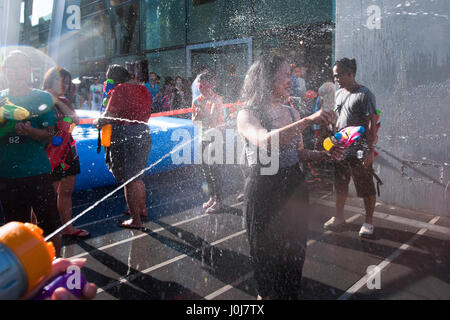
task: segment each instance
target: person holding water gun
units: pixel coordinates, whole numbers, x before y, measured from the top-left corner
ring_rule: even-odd
[[[57,194],[57,206],[63,225],[72,218],[72,195],[75,185],[76,177],[80,172],[80,163],[76,148],[76,142],[72,136],[72,131],[75,125],[79,124],[79,119],[69,99],[65,98],[69,93],[72,78],[70,73],[66,69],[59,67],[53,67],[44,75],[43,82],[43,89],[52,95],[55,102],[54,108],[57,119],[57,134],[47,146],[46,151],[52,165],[52,172],[53,186]],[[61,232],[65,236],[76,238],[83,238],[90,235],[88,231],[75,228],[71,223]]]
[[[348,192],[349,178],[353,178],[358,197],[363,197],[366,215],[364,223],[359,232],[359,236],[370,238],[374,235],[373,216],[376,200],[376,192],[373,179],[374,175],[372,165],[374,158],[374,149],[376,141],[376,132],[377,112],[375,96],[368,88],[357,83],[355,77],[357,68],[355,59],[344,58],[335,62],[333,69],[333,76],[339,87],[335,99],[335,112],[337,113],[336,130],[340,131],[348,127],[363,127],[364,131],[359,133],[362,136],[345,149],[344,160],[335,164],[336,214],[323,225],[325,229],[338,227],[344,223],[344,207]],[[363,153],[362,159],[358,159],[357,153]]]
[[[0,300],[63,300],[94,299],[97,289],[96,285],[87,281],[80,269],[85,265],[87,259],[55,259],[55,249],[52,242],[47,242],[42,235],[44,230],[33,224],[12,221],[0,227],[0,264],[2,268],[0,275]]]
[[[291,83],[289,62],[283,57],[270,53],[263,53],[252,65],[246,75],[242,91],[242,97],[246,102],[239,112],[237,119],[237,129],[244,141],[244,150],[249,170],[246,182],[244,201],[244,217],[246,217],[246,229],[250,250],[250,259],[259,300],[268,299],[300,299],[302,290],[302,271],[306,256],[309,218],[313,209],[309,204],[309,195],[305,174],[300,165],[304,162],[340,161],[345,151],[339,146],[326,151],[305,150],[303,134],[304,129],[313,124],[327,125],[334,122],[335,115],[333,111],[322,110],[301,119],[299,112],[285,104],[290,92]],[[271,161],[262,161],[261,152],[271,152]]]
[[[39,227],[43,229],[44,234],[49,234],[58,228],[58,213],[56,195],[52,186],[51,165],[45,150],[46,144],[50,142],[54,136],[57,119],[53,108],[54,101],[49,93],[31,87],[30,83],[32,68],[31,62],[28,56],[19,50],[15,50],[10,52],[4,61],[2,70],[6,77],[8,84],[8,89],[0,91],[0,106],[4,105],[7,99],[13,104],[27,110],[31,115],[23,121],[15,119],[4,119],[0,126],[8,126],[13,125],[13,130],[0,137],[0,200],[6,222],[13,221],[26,222],[30,220],[30,212],[32,208],[36,216]],[[60,256],[61,242],[61,237],[59,233],[50,239],[55,245],[56,256]]]

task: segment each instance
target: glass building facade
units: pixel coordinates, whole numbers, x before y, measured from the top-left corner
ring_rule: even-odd
[[[271,51],[282,54],[294,63],[307,65],[311,78],[318,78],[332,55],[333,0],[136,0],[80,0],[81,27],[76,36],[76,43],[73,47],[71,72],[76,76],[87,76],[104,73],[108,64],[113,63],[124,64],[128,61],[139,60],[148,60],[149,71],[154,71],[162,77],[169,76],[174,77],[178,75],[186,78],[195,75],[199,67],[206,64],[214,67],[218,74],[225,72],[230,65],[234,65],[241,76],[245,73],[252,61],[263,52]],[[21,0],[21,27],[20,44],[34,47],[47,52],[53,0]]]

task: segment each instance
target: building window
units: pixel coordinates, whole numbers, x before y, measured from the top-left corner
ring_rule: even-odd
[[[246,0],[220,0],[210,1],[197,5],[195,1],[188,0],[188,43],[191,44],[221,40],[246,37],[251,33],[252,15],[252,7],[250,1]]]
[[[259,31],[273,29],[271,30],[305,24],[309,24],[317,22],[332,21],[332,0],[306,0],[302,1],[296,0],[283,0],[283,5],[280,5],[280,0],[267,0],[263,1],[254,1],[254,15],[255,13],[254,25],[255,31]]]
[[[175,49],[177,50],[172,50],[150,53],[146,55],[148,62],[148,66],[149,72],[154,72],[161,76],[161,85],[163,85],[165,77],[169,76],[175,79],[176,76],[180,76],[184,78],[185,74],[185,67],[186,63],[185,50],[183,49]]]
[[[109,17],[110,21],[110,27],[112,34],[112,42],[113,54],[116,55],[130,54],[137,53],[139,49],[139,1],[135,1],[130,4],[111,8]]]
[[[83,17],[90,15],[93,15],[97,13],[103,12],[105,8],[105,4],[104,0],[99,0],[95,1],[89,0],[91,1],[81,1],[80,5],[81,15]]]
[[[106,45],[107,41],[104,40],[107,36],[111,34],[108,23],[106,23],[106,18],[104,14],[97,14],[99,15],[92,16],[82,19],[82,23],[79,38],[78,48],[79,52],[79,57],[81,61],[90,60],[104,57],[110,53]]]
[[[185,45],[185,1],[179,0],[142,0],[142,50],[149,50],[180,45]]]

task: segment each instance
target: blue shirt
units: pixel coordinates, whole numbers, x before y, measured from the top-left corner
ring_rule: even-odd
[[[192,101],[194,101],[197,97],[201,95],[201,94],[198,87],[198,80],[199,76],[197,76],[193,82],[191,86],[192,94]]]
[[[299,97],[303,97],[306,92],[306,83],[304,79],[300,77],[298,78],[293,75],[291,77],[291,82],[292,82],[290,91],[290,95],[292,96]]]
[[[148,90],[152,98],[153,103],[157,102],[157,100],[155,98],[158,93],[160,93],[160,88],[158,84],[154,84],[154,86],[151,85],[150,82],[146,82],[148,83],[145,83],[145,86]]]

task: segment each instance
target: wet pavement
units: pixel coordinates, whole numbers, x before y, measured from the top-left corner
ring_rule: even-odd
[[[223,174],[230,182],[225,189],[227,207],[224,211],[207,215],[200,206],[208,198],[204,191],[204,185],[199,167],[191,166],[174,171],[145,177],[149,215],[145,231],[119,228],[116,220],[128,218],[123,214],[126,207],[122,189],[76,221],[75,225],[91,231],[91,237],[83,241],[65,240],[64,257],[87,257],[87,263],[83,271],[88,281],[94,282],[99,288],[96,299],[103,300],[187,300],[191,299],[222,300],[256,299],[255,284],[249,259],[249,249],[241,203],[235,199],[242,190],[243,178],[238,168],[231,167]],[[316,191],[311,194],[312,214],[306,260],[303,271],[302,299],[450,299],[450,258],[449,243],[450,237],[449,218],[393,207],[378,202],[374,216],[375,234],[373,239],[362,239],[357,234],[364,220],[363,200],[348,198],[345,214],[348,223],[337,231],[324,231],[321,226],[334,212],[333,193]],[[74,195],[74,215],[80,213],[115,187],[111,187],[79,192]],[[368,273],[368,266],[375,266],[378,273]]]

